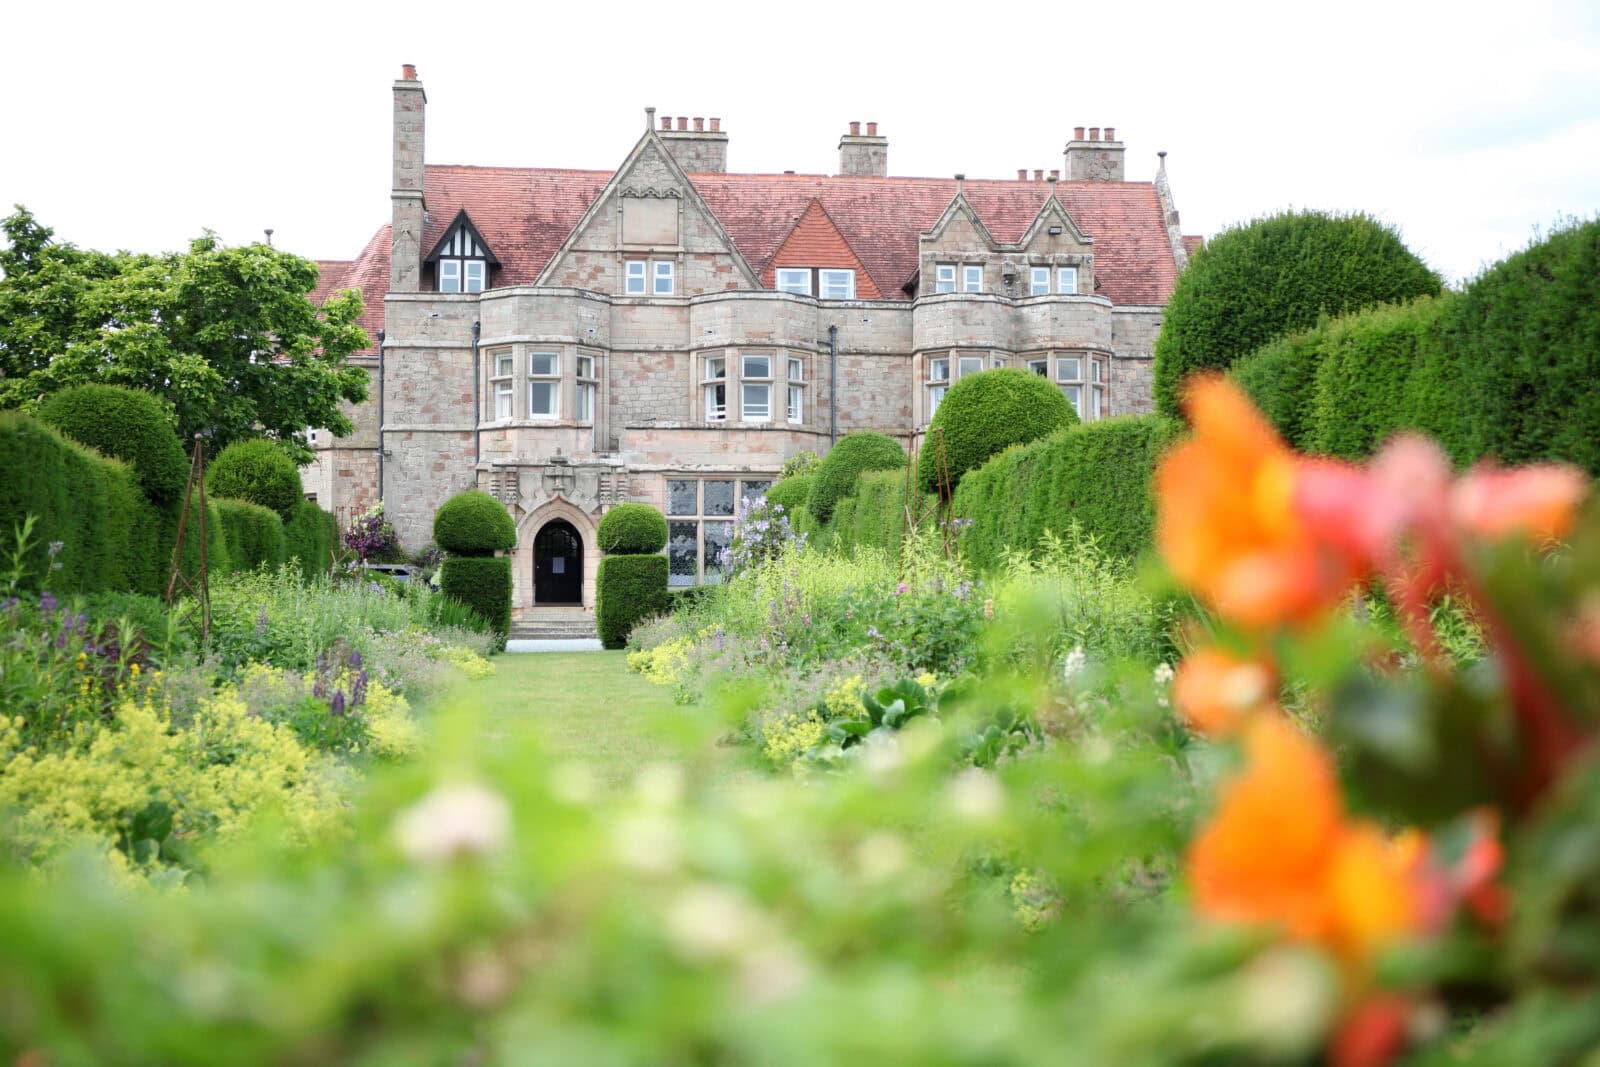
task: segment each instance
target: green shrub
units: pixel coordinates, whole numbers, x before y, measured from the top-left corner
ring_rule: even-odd
[[[480,490],[472,489],[461,492],[445,502],[435,515],[433,530],[435,542],[446,551],[459,556],[488,556],[498,551],[511,549],[516,543],[515,524],[505,506],[493,497]]]
[[[285,544],[284,525],[275,512],[262,506],[239,500],[221,499],[214,502],[219,514],[232,570],[254,570],[263,565],[275,570],[285,559]]]
[[[790,518],[792,524],[797,520],[799,513],[806,511],[808,501],[814,482],[814,476],[807,474],[802,474],[783,478],[768,489],[766,498],[770,504],[781,506]]]
[[[868,431],[854,431],[843,436],[816,467],[807,507],[819,523],[828,523],[837,504],[854,492],[857,478],[864,471],[902,468],[906,465],[906,453],[896,440],[884,434]]]
[[[1239,384],[1288,442],[1304,449],[1311,430],[1320,335],[1314,330],[1277,339],[1237,361],[1228,372]]]
[[[950,388],[930,423],[919,458],[918,483],[925,492],[940,491],[941,462],[947,466],[950,492],[957,488],[963,475],[1012,445],[1027,443],[1079,421],[1062,391],[1047,378],[1024,370],[1011,368],[965,375]]]
[[[905,470],[864,472],[858,480],[856,492],[849,500],[849,506],[836,509],[830,548],[846,553],[863,546],[879,548],[892,554],[898,552],[904,536],[907,502]],[[916,511],[918,525],[937,520],[938,501],[935,494],[915,491],[908,502]]]
[[[1154,395],[1158,412],[1178,415],[1182,378],[1201,369],[1223,369],[1277,337],[1313,326],[1320,317],[1441,292],[1440,278],[1402,243],[1393,229],[1364,215],[1338,216],[1306,211],[1285,213],[1228,229],[1207,241],[1180,276],[1164,312],[1162,329],[1155,348]]]
[[[622,503],[614,506],[602,517],[597,527],[596,538],[600,550],[607,554],[657,554],[667,544],[668,532],[666,520],[656,508],[642,503]]]
[[[283,519],[288,519],[304,497],[298,468],[281,446],[267,439],[252,439],[231,444],[206,466],[206,493],[221,499],[240,500],[270,509]]]
[[[160,399],[148,392],[111,385],[90,384],[65,389],[46,398],[37,415],[71,439],[98,450],[102,455],[126,461],[132,468],[146,497],[162,503],[181,497],[191,464],[173,428],[173,415]]]
[[[216,501],[207,497],[205,511],[206,562],[209,575],[213,577],[225,575],[234,568],[227,549],[224,526]],[[180,498],[161,511],[157,559],[159,574],[158,587],[151,591],[156,595],[163,595],[170,577],[175,543],[184,504]],[[179,562],[183,575],[191,582],[198,576],[200,561],[200,502],[203,487],[197,485],[190,493],[189,525],[185,537]]]
[[[501,647],[510,630],[512,598],[512,580],[511,561],[509,557],[468,557],[458,556],[445,559],[440,572],[440,590],[443,595],[463,604],[489,623],[498,635]]]
[[[960,542],[963,558],[981,571],[996,568],[1008,550],[1032,551],[1042,543],[1046,530],[1063,536],[1074,523],[1106,556],[1135,558],[1153,543],[1154,513],[1151,482],[1156,461],[1182,430],[1176,421],[1154,416],[1116,418],[1065,429],[1029,445],[1011,448],[964,478],[952,505],[957,518],[971,522],[962,532]]]
[[[599,566],[596,593],[596,624],[602,645],[609,650],[625,647],[628,635],[638,622],[667,611],[670,605],[668,590],[668,558],[658,555],[616,555],[603,557]]]
[[[337,532],[335,517],[312,502],[303,500],[295,509],[290,519],[284,523],[285,559],[298,559],[303,576],[309,581],[329,570]]]
[[[786,480],[799,476],[813,474],[821,459],[813,450],[802,450],[784,461],[780,469],[779,480]]]

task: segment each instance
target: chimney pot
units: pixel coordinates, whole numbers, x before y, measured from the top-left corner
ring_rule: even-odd
[[[1042,181],[1044,176],[1044,171],[1041,169],[1035,169],[1033,172],[1033,181]]]
[[[1027,177],[1027,172],[1026,168],[1019,168],[1017,171],[1017,180],[1021,181],[1025,181]]]
[[[1049,173],[1049,181],[1054,182],[1059,180],[1060,173],[1059,169],[1052,169]]]
[[[720,117],[713,117],[709,119],[710,129],[713,132],[720,132]]]
[[[681,116],[676,117],[676,129],[679,131],[687,131],[688,127],[688,121],[687,117]]]
[[[665,131],[670,131],[672,128],[672,118],[669,116],[663,116],[661,119],[661,129]]]
[[[878,123],[874,121],[867,122],[867,136],[878,136]]]
[[[414,64],[403,64],[402,72],[402,80],[411,81],[416,80],[416,68]]]
[[[693,120],[694,130],[698,132],[704,132],[704,117],[695,117]]]
[[[1104,140],[1109,141],[1115,141],[1115,129],[1112,127],[1106,127],[1104,133]]]
[[[1085,139],[1085,127],[1075,127],[1073,137],[1074,140],[1081,141]]]
[[[860,136],[861,124],[859,121],[851,121],[849,124],[849,132],[851,136]]]
[[[1096,127],[1091,127],[1089,130],[1089,141],[1100,141],[1100,128]]]

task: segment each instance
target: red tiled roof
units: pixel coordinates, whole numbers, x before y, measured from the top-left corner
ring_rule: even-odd
[[[857,299],[882,299],[882,294],[861,261],[817,199],[813,199],[761,271],[762,284],[771,289],[775,283],[775,269],[779,267],[846,268],[858,272]]]
[[[815,202],[865,272],[857,290],[865,297],[868,282],[883,298],[898,299],[918,265],[918,235],[931,229],[957,192],[954,179],[804,175],[690,174],[691,181],[747,261],[767,269]],[[970,179],[965,182],[965,195],[997,242],[1018,241],[1053,191],[1081,230],[1094,238],[1096,291],[1117,304],[1162,305],[1170,295],[1177,275],[1154,184],[1147,182],[1058,182]],[[490,282],[495,287],[533,283],[612,177],[611,171],[427,165],[425,174],[428,220],[422,247],[431,248],[463,208],[503,265]],[[368,304],[361,323],[373,334],[382,321],[382,296],[388,290],[389,226],[384,225],[353,262],[326,264],[330,272],[339,267],[337,285],[360,287]]]

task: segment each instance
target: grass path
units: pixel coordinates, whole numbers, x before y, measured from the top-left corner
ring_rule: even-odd
[[[674,705],[670,688],[654,685],[626,668],[625,652],[599,652],[508,654],[494,657],[495,675],[469,684],[462,694],[486,712],[488,740],[533,732],[548,752],[558,758],[586,763],[599,779],[614,784],[630,780],[640,767],[653,762],[671,761],[684,764],[691,772],[725,780],[753,772],[752,756],[746,748],[707,743],[704,712]]]

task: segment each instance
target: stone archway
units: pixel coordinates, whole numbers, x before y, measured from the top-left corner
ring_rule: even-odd
[[[561,518],[554,518],[542,526],[535,536],[533,545],[534,589],[534,604],[541,605],[583,606],[583,546],[581,538],[571,523]]]
[[[556,497],[518,516],[518,539],[513,554],[513,618],[520,621],[529,617],[536,607],[567,611],[593,612],[599,553],[596,541],[595,519],[567,500]],[[539,603],[535,579],[535,544],[544,529],[557,521],[567,524],[576,535],[581,546],[577,554],[581,560],[581,599],[576,603],[570,602],[558,607]]]

